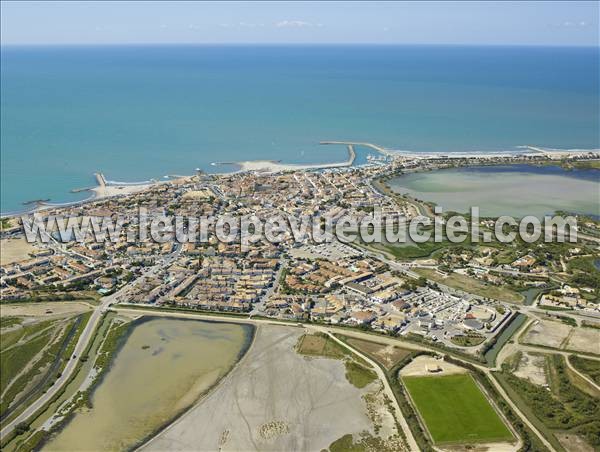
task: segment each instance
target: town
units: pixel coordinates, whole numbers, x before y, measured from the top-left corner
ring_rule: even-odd
[[[534,153],[508,156],[424,157],[383,154],[381,158],[369,158],[367,165],[319,170],[256,171],[217,175],[202,173],[152,185],[138,192],[117,195],[59,208],[47,208],[38,212],[44,216],[60,215],[79,218],[87,216],[110,217],[116,213],[128,219],[117,243],[64,241],[54,232],[48,244],[24,244],[18,217],[3,220],[2,236],[7,245],[24,248],[25,257],[1,266],[2,300],[78,299],[83,293],[101,297],[115,296],[111,303],[134,304],[163,308],[208,311],[355,327],[431,342],[483,358],[494,338],[523,310],[538,308],[575,310],[600,318],[598,282],[575,265],[598,253],[600,225],[596,218],[580,217],[580,239],[577,244],[516,243],[500,247],[494,244],[450,246],[443,243],[431,250],[417,244],[392,244],[342,243],[336,240],[316,244],[308,237],[299,242],[288,236],[278,243],[260,240],[245,251],[238,243],[223,243],[212,237],[207,243],[157,243],[147,239],[133,244],[125,237],[136,225],[138,210],[143,206],[150,215],[255,215],[263,219],[281,213],[298,217],[305,215],[335,221],[347,213],[361,219],[377,206],[385,216],[402,216],[409,219],[432,211],[432,204],[395,193],[388,185],[389,179],[404,173],[442,169],[457,166],[521,163],[545,164],[554,160],[562,164],[584,164],[599,155],[587,153],[568,157]],[[480,226],[485,229],[490,220],[483,218]]]

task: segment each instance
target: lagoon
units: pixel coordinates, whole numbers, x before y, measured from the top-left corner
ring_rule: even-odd
[[[78,450],[123,450],[131,448],[163,427],[189,407],[221,378],[229,372],[247,348],[253,335],[253,328],[248,325],[151,317],[134,321],[129,334],[114,358],[110,369],[91,396],[92,409],[77,412],[71,421],[45,446],[45,450],[67,451]]]
[[[560,211],[598,216],[600,212],[600,171],[593,169],[564,169],[558,166],[540,166],[520,164],[514,165],[464,167],[406,174],[390,180],[389,185],[396,192],[421,200],[433,202],[443,207],[444,211],[469,212],[471,206],[479,206],[481,216],[495,217],[507,215],[519,218],[529,215],[533,215],[539,218]]]

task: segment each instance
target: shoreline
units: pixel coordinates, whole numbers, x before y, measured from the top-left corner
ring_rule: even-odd
[[[347,161],[337,162],[323,163],[307,164],[281,163],[281,160],[257,160],[226,162],[214,162],[210,165],[217,166],[229,165],[237,167],[237,170],[226,174],[232,174],[251,171],[263,173],[272,173],[288,171],[335,168],[352,167],[356,159],[356,152],[353,146],[359,143],[345,142],[329,142],[321,141],[321,145],[333,144],[336,145],[345,145],[349,153]]]
[[[320,145],[343,145],[347,147],[349,155],[347,160],[340,162],[306,164],[296,163],[284,163],[280,160],[253,160],[243,161],[213,162],[210,166],[233,166],[237,168],[232,171],[206,173],[215,176],[248,172],[255,172],[267,174],[288,171],[315,170],[353,167],[357,156],[354,146],[367,147],[387,157],[399,157],[423,160],[440,158],[451,159],[478,158],[500,158],[545,156],[551,160],[559,161],[563,158],[589,156],[589,154],[600,154],[600,148],[582,149],[560,149],[526,145],[515,146],[514,150],[500,151],[476,151],[420,152],[387,148],[373,143],[352,141],[320,141]],[[22,210],[4,212],[0,212],[0,218],[12,218],[22,215],[28,215],[48,209],[82,205],[104,199],[130,195],[144,190],[158,184],[162,184],[195,176],[194,174],[165,176],[166,180],[159,180],[153,179],[141,182],[124,182],[108,181],[102,172],[98,172],[93,174],[98,182],[98,186],[70,189],[71,193],[91,192],[90,196],[81,200],[54,203],[44,199],[24,202],[23,205],[33,204],[33,206]]]
[[[535,174],[544,176],[571,177],[577,180],[587,182],[599,182],[597,177],[581,177],[590,174],[595,176],[600,170],[593,168],[580,169],[576,171],[565,169],[560,163],[560,161],[556,161],[549,164],[545,164],[538,162],[495,162],[491,163],[481,162],[468,162],[462,165],[442,167],[437,168],[432,171],[436,173],[451,172],[458,173],[468,170],[486,170],[490,169],[495,170],[497,174],[501,173],[503,169],[507,169],[506,174],[513,174],[517,173],[521,170],[528,174]],[[412,202],[425,208],[429,205],[439,205],[434,201],[423,199],[424,193],[418,194],[411,191],[412,189],[406,186],[398,185],[397,188],[406,190],[405,192],[397,191],[390,185],[389,189],[393,194],[410,199]],[[378,184],[401,180],[407,176],[417,174],[426,174],[432,172],[430,169],[417,168],[408,170],[400,174],[395,175],[384,181],[382,178],[375,179]],[[589,216],[593,218],[598,218],[598,215],[591,212],[577,212],[576,210],[568,211],[559,208],[553,211],[545,213],[540,216],[549,215],[559,215],[561,211],[571,215]],[[555,168],[563,170],[561,174],[543,173],[546,168]],[[453,211],[465,215],[469,214],[469,210],[462,210],[450,209],[447,211]],[[480,214],[480,218],[485,218],[489,219],[498,218],[497,216]],[[514,215],[508,215],[514,218],[522,218],[522,216]],[[433,217],[433,213],[425,216]],[[384,187],[378,187],[380,190]]]
[[[235,360],[225,373],[204,390],[188,405],[180,409],[167,421],[160,425],[144,437],[135,443],[127,447],[128,451],[140,450],[160,434],[168,429],[197,405],[221,383],[244,359],[253,345],[259,325],[248,323],[240,323],[224,320],[217,320],[211,319],[155,315],[155,313],[143,313],[130,321],[127,326],[127,330],[118,340],[118,344],[110,355],[110,359],[106,366],[100,370],[100,376],[92,382],[91,386],[87,389],[90,400],[103,382],[114,365],[115,360],[136,327],[147,322],[158,319],[169,319],[187,322],[197,322],[227,324],[241,326],[244,330],[244,342]],[[77,412],[73,412],[50,429],[52,438],[68,427]],[[51,437],[45,440],[44,444],[47,444]]]
[[[188,406],[184,408],[171,419],[128,449],[131,451],[140,451],[155,440],[163,433],[169,430],[187,415],[218,387],[224,381],[229,378],[235,369],[241,365],[244,360],[248,357],[250,349],[254,345],[258,329],[261,325],[249,323],[230,322],[221,320],[215,320],[171,317],[181,320],[201,321],[215,323],[228,323],[241,326],[248,329],[245,341],[238,355],[237,359],[224,375],[219,378],[205,390]],[[160,318],[158,315],[154,317]]]
[[[23,203],[25,205],[32,204],[35,206],[18,211],[5,212],[0,212],[0,218],[12,218],[24,215],[29,215],[46,210],[55,208],[74,207],[109,198],[117,198],[122,196],[126,196],[143,191],[153,186],[170,182],[178,179],[191,177],[193,176],[183,176],[171,177],[167,180],[161,181],[154,180],[145,182],[119,182],[105,181],[103,173],[94,173],[100,183],[99,174],[104,182],[94,187],[89,187],[76,189],[72,189],[70,193],[78,193],[89,192],[90,196],[81,200],[54,203],[47,200],[40,200]]]

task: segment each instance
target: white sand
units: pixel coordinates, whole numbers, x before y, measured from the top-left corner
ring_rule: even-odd
[[[143,191],[151,187],[154,184],[142,184],[138,185],[111,185],[99,186],[90,190],[96,195],[94,199],[98,199],[115,196],[122,195],[127,195]]]

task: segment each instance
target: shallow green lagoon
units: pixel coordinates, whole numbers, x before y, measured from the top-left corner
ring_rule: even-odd
[[[46,445],[45,450],[123,450],[128,449],[163,426],[188,407],[232,368],[247,345],[252,333],[251,326],[165,318],[152,318],[135,324],[128,337],[114,359],[112,366],[94,392],[91,400],[93,408],[80,411],[53,440]]]
[[[508,215],[520,218],[529,215],[540,217],[559,211],[596,215],[600,215],[600,170],[568,170],[555,166],[511,165],[509,166],[491,166],[456,168],[436,171],[413,173],[400,176],[390,181],[391,188],[398,193],[405,194],[417,199],[433,202],[443,207],[444,211],[468,212],[471,206],[479,206],[481,216],[495,216]]]

